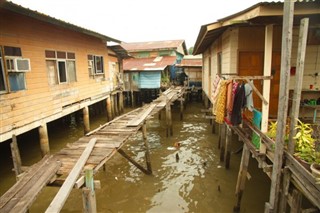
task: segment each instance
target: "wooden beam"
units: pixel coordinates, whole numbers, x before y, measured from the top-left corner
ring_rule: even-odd
[[[68,176],[66,180],[45,212],[48,213],[59,213],[62,208],[72,189],[73,188],[76,181],[84,166],[92,151],[97,140],[98,139],[94,138],[89,141],[87,146],[80,157]]]
[[[278,123],[277,128],[277,132],[275,145],[275,149],[273,169],[271,180],[271,186],[270,193],[269,202],[266,206],[265,213],[272,212],[278,212],[278,204],[282,169],[283,159],[284,143],[287,117],[289,85],[290,75],[291,58],[292,40],[293,15],[294,13],[294,1],[290,0],[285,0],[284,2],[283,15],[282,42],[281,55],[281,59],[280,88],[279,95],[278,114],[277,119]]]
[[[133,119],[128,122],[126,126],[129,127],[134,127],[139,125],[149,116],[151,112],[156,106],[156,104],[150,104],[146,109],[141,112],[143,113],[140,113]]]
[[[273,76],[227,76],[229,77],[225,77],[229,80],[244,80],[248,79],[253,80],[269,80],[273,79]],[[220,74],[223,75],[231,75],[229,74]]]
[[[309,20],[308,18],[305,18],[301,20],[300,24],[299,39],[298,50],[297,63],[296,61],[297,66],[295,78],[295,84],[292,103],[291,118],[290,125],[289,140],[288,149],[289,153],[294,154],[295,142],[293,138],[295,136],[296,132],[295,126],[296,126],[299,113],[300,106],[301,94],[303,79],[304,68],[304,64],[306,49],[307,36],[308,32]]]
[[[268,102],[260,92],[250,80],[249,78],[245,78],[245,79],[250,86],[251,86],[253,90],[263,102],[263,103],[267,105],[268,103]]]
[[[138,163],[132,158],[128,155],[127,155],[121,148],[117,150],[118,152],[130,162],[143,172],[146,174],[151,174],[150,171],[147,170],[142,166]]]
[[[22,162],[21,164],[21,159],[19,150],[17,142],[17,139],[15,135],[13,135],[12,138],[12,142],[10,144],[11,149],[12,157],[14,168],[14,170],[17,178],[22,172],[21,166]]]

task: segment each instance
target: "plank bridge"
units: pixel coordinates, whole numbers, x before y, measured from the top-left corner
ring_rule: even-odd
[[[173,102],[180,101],[181,107],[181,119],[182,116],[185,88],[181,87],[173,87],[165,91],[155,100],[151,103],[124,114],[90,132],[73,143],[68,145],[54,155],[45,156],[41,161],[30,167],[19,178],[15,185],[8,190],[0,199],[0,213],[9,212],[27,212],[30,207],[40,193],[43,188],[49,184],[62,186],[57,195],[53,200],[46,212],[58,212],[60,211],[72,188],[79,188],[83,186],[87,180],[85,178],[86,172],[90,171],[94,174],[117,152],[118,152],[141,170],[147,174],[152,173],[147,140],[145,140],[146,150],[146,159],[147,169],[140,165],[127,155],[121,148],[125,144],[129,137],[135,134],[142,129],[144,139],[146,136],[146,120],[166,108],[167,136],[172,135],[171,106]],[[63,196],[59,195],[61,192]]]

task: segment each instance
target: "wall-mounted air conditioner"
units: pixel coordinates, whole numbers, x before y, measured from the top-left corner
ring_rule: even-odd
[[[10,72],[27,72],[31,70],[30,61],[30,59],[25,58],[9,57],[11,58],[6,58],[6,63],[7,71]]]

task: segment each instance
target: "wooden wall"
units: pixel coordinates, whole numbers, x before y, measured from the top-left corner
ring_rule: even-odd
[[[12,133],[23,133],[17,130],[23,127],[25,132],[40,125],[41,123],[56,119],[64,115],[67,108],[73,104],[78,104],[77,106],[73,105],[73,110],[79,109],[85,105],[84,103],[93,103],[97,97],[101,97],[106,94],[111,90],[109,81],[104,80],[109,78],[109,60],[108,53],[105,42],[97,38],[46,23],[1,9],[0,12],[0,45],[17,47],[21,48],[23,58],[29,58],[32,70],[26,74],[26,90],[6,93],[0,95],[0,109],[1,113],[0,122],[0,140],[1,142],[9,138]],[[76,69],[77,81],[73,83],[68,83],[49,86],[45,57],[45,50],[67,51],[75,53],[76,61]],[[100,55],[104,57],[104,66],[105,78],[89,78],[87,54]]]

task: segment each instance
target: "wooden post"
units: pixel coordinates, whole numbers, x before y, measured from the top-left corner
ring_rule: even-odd
[[[167,137],[172,136],[173,134],[172,120],[171,109],[171,103],[169,100],[166,105],[166,115],[167,131]]]
[[[226,127],[226,138],[224,158],[225,162],[225,168],[228,169],[229,169],[230,165],[231,151],[231,144],[232,136],[232,132],[231,128],[227,125],[225,125]]]
[[[180,99],[180,119],[182,122],[183,118],[183,110],[184,108],[183,99]]]
[[[301,211],[302,198],[302,194],[299,190],[295,189],[293,189],[292,196],[292,198],[290,200],[291,205],[290,208],[290,213],[300,213]]]
[[[113,95],[114,99],[114,113],[115,117],[119,115],[119,100],[118,93],[117,93]]]
[[[272,212],[278,212],[278,205],[280,185],[282,164],[283,164],[283,154],[285,137],[286,123],[287,119],[288,101],[289,84],[290,68],[291,64],[290,61],[291,57],[292,37],[293,15],[294,11],[294,1],[290,0],[285,0],[284,3],[283,20],[282,37],[281,60],[280,88],[279,95],[278,113],[277,120],[278,121],[277,128],[277,132],[275,144],[275,149],[273,166],[273,170],[271,178],[271,185],[269,202],[265,206],[265,213]]]
[[[264,62],[264,76],[271,76],[272,55],[273,32],[273,25],[267,25],[265,28],[265,41]],[[264,80],[263,81],[263,95],[264,99],[269,103],[266,103],[262,101],[262,111],[261,130],[265,134],[268,130],[269,110],[270,94],[270,89],[271,81],[270,79],[266,79]],[[266,146],[262,143],[260,142],[259,152],[265,154],[266,154]]]
[[[150,157],[149,146],[147,138],[147,128],[146,121],[144,121],[142,128],[143,138],[146,149],[145,155],[147,167],[147,169],[150,175],[151,174],[152,174],[151,160]]]
[[[21,165],[22,167],[21,163],[21,159],[19,150],[17,142],[17,138],[14,134],[12,137],[12,142],[10,144],[12,156],[14,168],[17,179],[18,177],[22,172]]]
[[[293,92],[292,107],[291,114],[290,129],[289,140],[288,149],[289,153],[293,154],[294,152],[295,144],[295,140],[293,140],[294,135],[295,137],[296,132],[295,128],[299,114],[300,103],[303,78],[304,68],[304,64],[306,49],[307,36],[309,23],[309,19],[307,18],[303,18],[300,23],[299,40],[297,56],[295,81],[294,94]]]
[[[84,134],[88,134],[86,133],[90,132],[90,125],[89,114],[89,110],[88,106],[87,106],[83,108],[83,116],[84,130]]]
[[[225,147],[226,137],[226,124],[219,124],[220,128],[219,138],[220,150],[220,162],[224,162]]]
[[[216,124],[215,119],[213,119],[212,124],[212,134],[215,134],[216,132]]]
[[[82,189],[83,207],[83,212],[86,213],[95,213],[97,212],[96,205],[96,198],[95,194],[94,185],[93,170],[91,169],[85,171],[85,180],[86,186]]]
[[[109,121],[113,120],[112,113],[111,99],[111,95],[106,99],[106,103],[107,111],[108,119]]]
[[[39,125],[38,132],[39,130],[40,145],[42,156],[43,158],[46,154],[50,154],[49,141],[47,129],[47,125],[46,124],[42,124],[40,127]]]
[[[287,203],[289,191],[290,182],[291,176],[291,172],[289,168],[285,167],[283,171],[284,171],[282,186],[282,190],[280,199],[279,208],[279,212],[286,212]]]
[[[119,106],[120,110],[120,114],[122,114],[124,111],[124,96],[122,90],[119,94],[119,104],[120,108]]]
[[[135,99],[133,90],[131,90],[131,106],[134,107],[135,107]]]
[[[248,167],[250,158],[250,152],[246,144],[244,144],[243,147],[242,155],[240,165],[237,182],[236,187],[236,196],[237,202],[234,208],[234,212],[240,212],[241,201],[244,189],[245,189],[245,184],[247,176]]]

